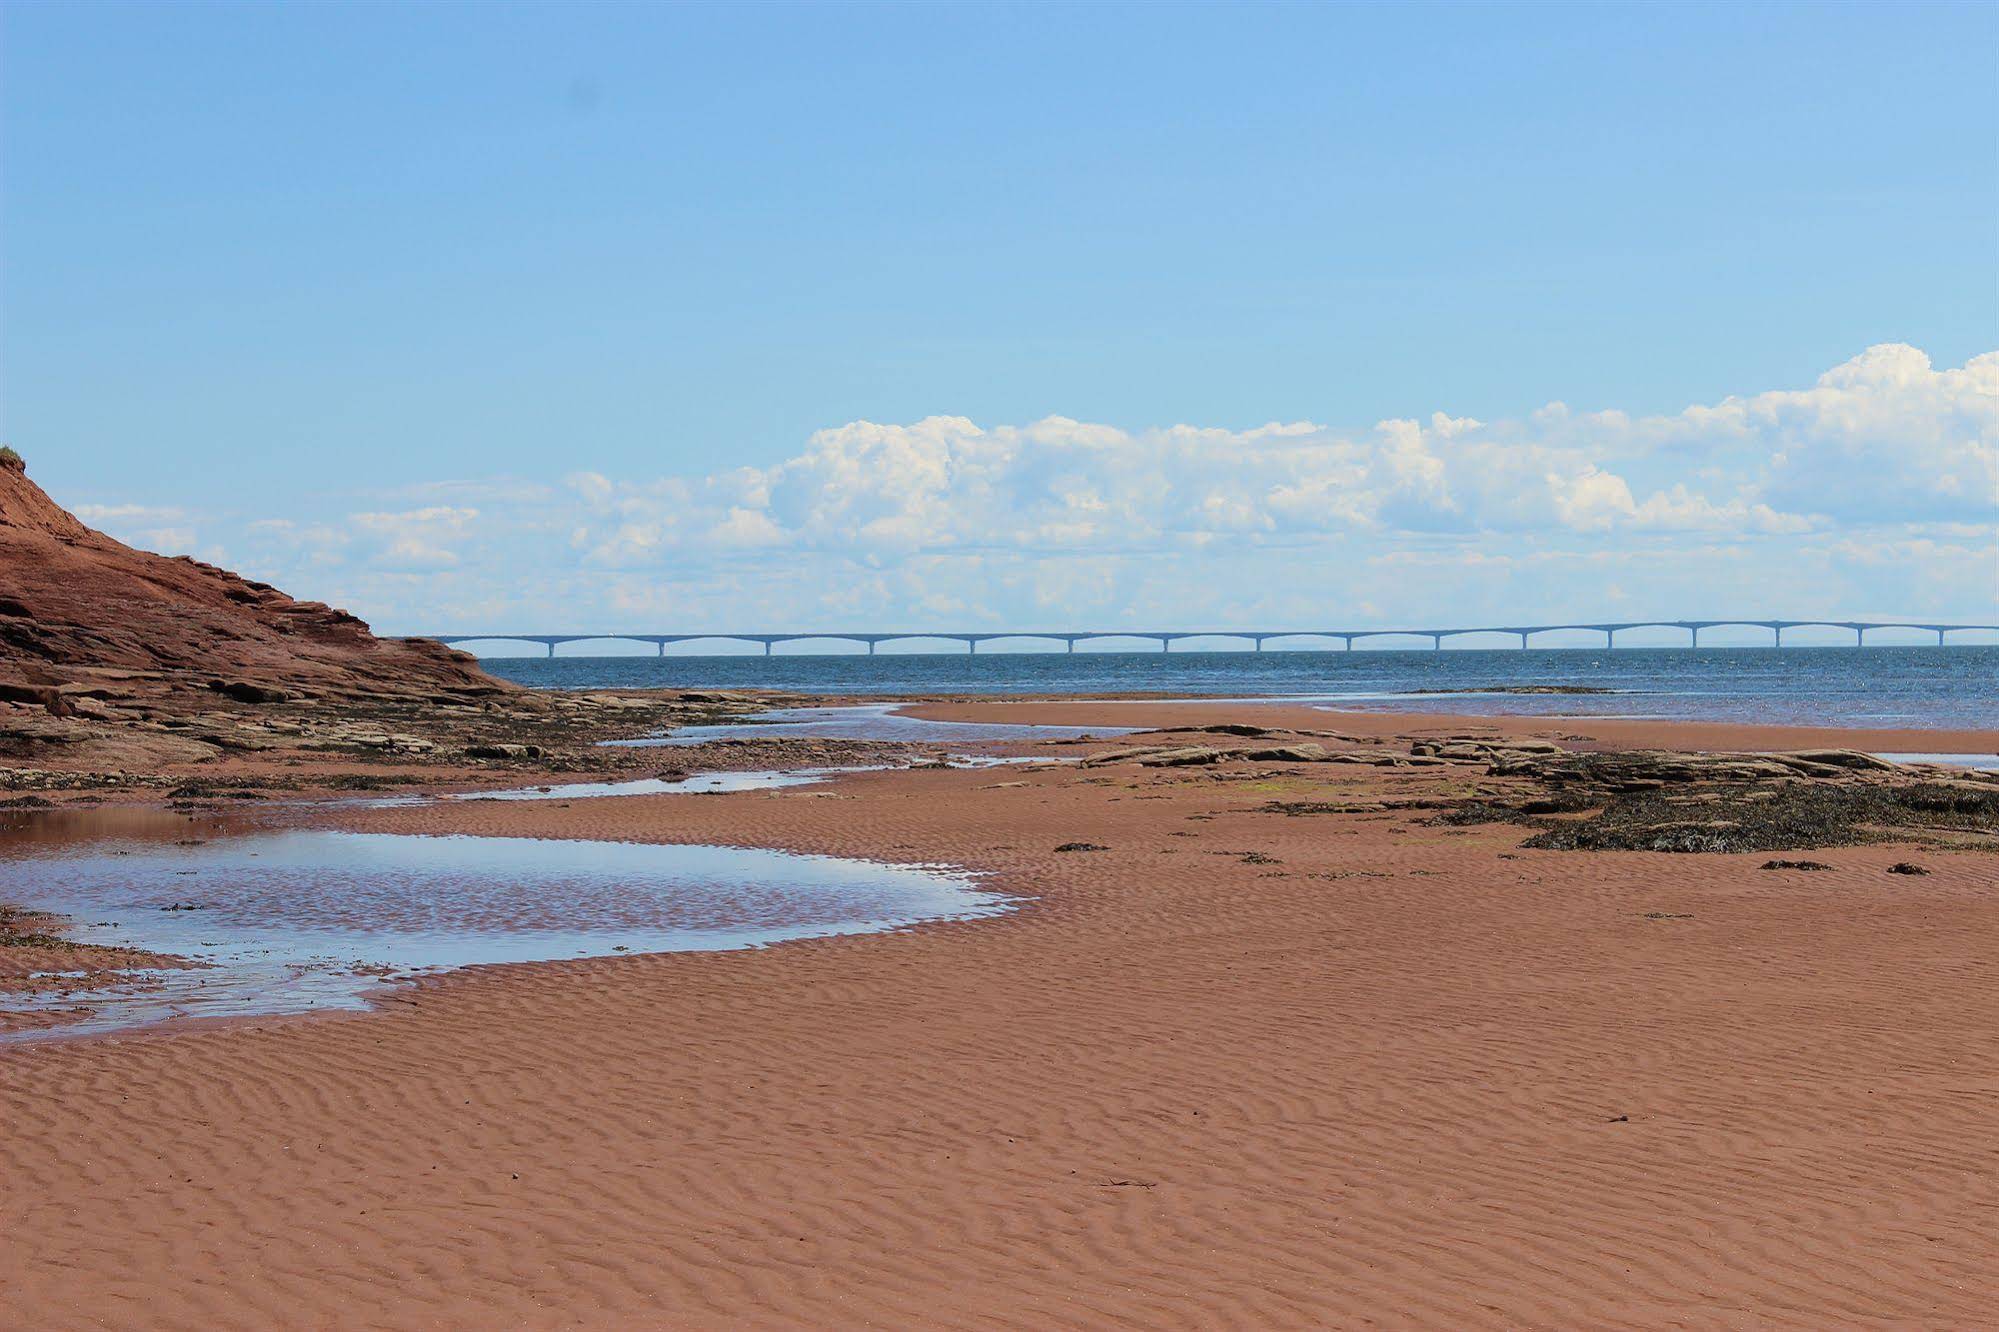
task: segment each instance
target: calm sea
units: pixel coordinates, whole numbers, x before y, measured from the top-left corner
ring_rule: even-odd
[[[487,669],[528,686],[556,688],[772,688],[808,693],[887,696],[936,693],[1101,695],[1136,692],[1207,697],[1291,695],[1357,708],[1549,715],[1644,717],[1875,727],[1999,728],[1999,646],[1930,647],[1432,651],[969,654],[486,658]],[[1526,686],[1570,686],[1610,692],[1543,696],[1502,692]]]

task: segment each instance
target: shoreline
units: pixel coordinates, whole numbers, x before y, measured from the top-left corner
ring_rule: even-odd
[[[1058,696],[997,700],[945,696],[892,705],[897,712],[925,720],[1083,728],[1082,738],[957,741],[962,746],[1068,763],[1078,761],[1069,748],[1089,744],[1088,727],[1133,733],[1097,737],[1098,751],[1143,742],[1150,731],[1199,730],[1245,717],[1262,726],[1324,734],[1325,723],[1336,722],[1340,733],[1369,743],[1467,737],[1550,740],[1580,755],[1634,749],[1670,753],[1757,755],[1829,748],[1858,749],[1884,733],[1854,728],[1792,727],[1715,722],[1616,720],[1580,731],[1567,724],[1591,719],[1342,711],[1280,697],[1210,701],[1138,696],[1076,700]],[[409,833],[386,811],[447,810],[488,792],[521,789],[521,772],[497,775],[474,768],[431,768],[407,773],[412,782],[385,804],[381,793],[339,795],[320,792],[250,806],[236,813],[277,816],[276,827]],[[517,832],[514,825],[532,820],[504,818],[475,835],[670,845],[713,845],[809,854],[835,854],[731,829],[726,836],[702,839],[652,834],[609,837]],[[255,1022],[352,1017],[356,1010],[338,1009],[291,1014],[184,1018],[106,1033],[53,1039],[121,1040]],[[86,972],[132,967],[199,968],[199,959],[115,945],[77,944]],[[1939,730],[1885,733],[1937,755],[1999,753],[1999,731]],[[838,786],[866,774],[911,774],[927,767],[919,754],[905,754],[901,763],[827,767],[825,780],[803,785],[811,796],[838,799]],[[67,808],[170,808],[157,791],[140,788],[90,794]],[[559,960],[475,964],[412,976],[404,982],[413,991],[491,970],[565,965]],[[14,948],[0,954],[0,987],[19,986],[26,971],[50,964],[46,951]],[[857,848],[836,854],[883,864],[924,864],[935,860],[982,875],[993,872],[953,857],[905,859],[878,849]],[[258,776],[268,765],[240,761],[202,767],[203,776],[218,787]],[[689,799],[693,792],[578,795],[589,803]],[[558,790],[567,784],[594,785],[585,772],[560,771],[525,785]],[[0,898],[0,909],[62,929],[62,918]],[[695,775],[728,773],[736,756],[704,752]],[[688,750],[665,746],[629,752],[655,757],[676,772]],[[966,770],[996,787],[1009,769],[977,766]],[[731,791],[732,796],[787,793],[782,785],[767,790]],[[939,919],[901,928],[917,929],[960,922]],[[373,1005],[397,1002],[394,992],[370,997]],[[1034,898],[1021,895],[1014,910],[1032,909]],[[843,696],[824,706],[853,706],[857,701]],[[0,1024],[23,1021],[20,1015],[0,1014]],[[930,750],[948,749],[952,742],[932,741]],[[922,744],[886,742],[921,751]],[[740,719],[753,724],[760,712]]]
[[[314,827],[748,846],[965,868],[1027,903],[1002,916],[727,952],[641,954],[475,968],[425,979],[374,1010],[0,1048],[0,1226],[19,1241],[0,1273],[0,1321],[64,1327],[72,1311],[163,1326],[467,1324],[842,1327],[895,1323],[1280,1327],[1383,1321],[1459,1326],[1975,1323],[1999,1296],[1999,1252],[1980,1222],[1997,1134],[1964,1080],[1986,1077],[1999,999],[1983,961],[1999,941],[1999,858],[1926,848],[1927,878],[1886,874],[1911,845],[1879,842],[1814,852],[1828,873],[1768,872],[1765,855],[1525,850],[1519,826],[1436,826],[1418,801],[1470,768],[1226,762],[1204,766],[872,770],[812,786],[708,797],[645,795],[537,802],[443,801],[315,816]],[[1632,730],[1541,720],[1135,702],[922,703],[923,714],[1106,725],[1112,708],[1130,724],[1290,723],[1354,734],[1590,732],[1590,748],[1666,740],[1732,748],[1768,729]],[[523,774],[434,767],[421,786],[517,784]],[[1959,732],[1966,753],[1999,748],[1992,733]],[[1856,734],[1812,731],[1802,749]]]
[[[1877,752],[1999,753],[1999,728],[1860,728],[1678,719],[1599,718],[1582,715],[1477,714],[1410,710],[1341,709],[1278,697],[1218,701],[1138,698],[1074,700],[1054,698],[965,700],[913,700],[906,706],[916,715],[937,720],[968,720],[964,710],[978,709],[985,719],[1071,725],[1128,726],[1123,710],[1142,707],[1150,709],[1141,725],[1154,726],[1224,721],[1246,708],[1264,725],[1334,728],[1359,735],[1382,737],[1409,734],[1488,732],[1499,735],[1564,739],[1586,731],[1591,735],[1567,743],[1608,747],[1748,753],[1831,747]]]

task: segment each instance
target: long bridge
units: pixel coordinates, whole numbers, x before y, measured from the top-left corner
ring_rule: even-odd
[[[1445,639],[1474,635],[1515,636],[1524,650],[1535,635],[1558,632],[1601,632],[1605,647],[1614,649],[1618,632],[1641,629],[1679,629],[1690,633],[1689,647],[1699,647],[1702,630],[1741,627],[1768,629],[1773,633],[1773,646],[1783,647],[1785,630],[1823,628],[1853,631],[1860,646],[1870,630],[1901,629],[1935,633],[1938,646],[1944,644],[1948,633],[1960,631],[1999,631],[1996,624],[1943,624],[1908,621],[1871,622],[1819,620],[1710,619],[1404,629],[1176,630],[1011,631],[981,632],[918,631],[902,632],[708,633],[665,634],[621,633],[532,634],[490,633],[425,636],[451,645],[475,642],[518,642],[542,645],[552,658],[558,645],[578,642],[617,641],[654,644],[662,657],[670,644],[707,641],[761,644],[766,656],[779,644],[808,641],[839,641],[863,644],[871,656],[882,643],[921,640],[962,642],[975,654],[980,644],[1003,640],[1033,640],[1063,643],[1065,652],[1074,652],[1077,643],[1111,639],[1156,640],[1165,652],[1177,641],[1200,638],[1227,638],[1250,642],[1258,652],[1270,641],[1306,638],[1340,641],[1349,652],[1356,641],[1389,638],[1430,639],[1431,648],[1441,650]]]

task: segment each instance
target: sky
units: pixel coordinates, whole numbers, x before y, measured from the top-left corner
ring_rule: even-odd
[[[88,5],[0,1],[0,433],[57,499],[125,541],[211,560],[353,610],[388,632],[1268,627],[1751,615],[1992,620],[1999,600],[1999,5],[1308,6]]]

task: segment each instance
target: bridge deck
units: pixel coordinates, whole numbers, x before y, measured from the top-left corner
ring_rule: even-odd
[[[980,643],[1004,640],[1039,640],[1063,643],[1065,652],[1073,652],[1077,643],[1117,639],[1157,641],[1166,652],[1174,642],[1193,638],[1225,638],[1251,642],[1258,651],[1269,641],[1300,638],[1340,640],[1349,651],[1357,641],[1400,637],[1430,640],[1432,648],[1441,649],[1445,639],[1474,635],[1516,636],[1524,650],[1534,635],[1558,632],[1604,633],[1606,647],[1615,647],[1617,633],[1637,629],[1677,629],[1689,632],[1689,646],[1698,646],[1702,630],[1745,627],[1771,630],[1774,646],[1782,647],[1786,629],[1824,628],[1854,631],[1856,644],[1864,645],[1869,630],[1902,629],[1935,633],[1939,646],[1952,631],[1999,632],[1999,625],[1902,621],[1793,620],[1777,619],[1705,619],[1401,629],[965,631],[633,634],[629,633],[521,634],[508,633],[433,635],[447,645],[474,642],[519,642],[543,645],[551,657],[559,644],[592,641],[623,641],[655,644],[663,656],[668,644],[703,641],[734,641],[761,644],[768,656],[777,644],[808,641],[841,641],[865,644],[871,654],[880,643],[927,640],[964,643],[975,653]]]

